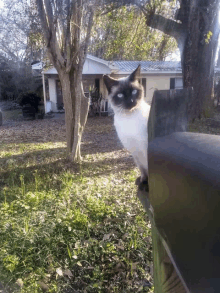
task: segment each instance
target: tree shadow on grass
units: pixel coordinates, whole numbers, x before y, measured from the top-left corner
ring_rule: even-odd
[[[58,148],[52,148],[40,150],[34,151],[28,151],[28,150],[23,153],[15,155],[7,155],[7,154],[1,158],[0,159],[0,166],[7,162],[9,160],[20,160],[24,161],[27,159],[31,159],[33,160],[38,157],[44,158],[60,156],[62,154],[66,152],[66,148],[60,147]]]
[[[52,119],[47,121],[33,121],[29,122],[25,121],[21,122],[15,122],[11,125],[2,127],[0,130],[0,148],[2,144],[3,145],[25,144],[54,143],[61,142],[66,143],[65,125],[64,124],[65,122],[59,119]],[[81,147],[83,155],[88,154],[92,154],[110,152],[122,149],[123,147],[119,140],[114,126],[112,117],[99,117],[95,118],[89,118],[84,131],[83,134]]]
[[[123,147],[116,134],[112,133],[108,134],[98,136],[100,135],[97,135],[93,140],[87,141],[82,141],[81,148],[82,155],[102,153],[111,152],[121,150],[123,149]]]
[[[36,175],[46,179],[47,178],[54,178],[54,188],[60,188],[61,181],[58,175],[69,172],[73,174],[73,176],[79,176],[88,177],[92,177],[107,176],[114,173],[119,173],[125,170],[130,170],[134,168],[134,165],[132,157],[126,155],[122,157],[112,158],[106,158],[99,160],[95,162],[84,161],[80,164],[72,163],[69,159],[65,158],[59,158],[59,153],[54,161],[47,163],[37,162],[37,160],[33,160],[33,165],[29,166],[23,166],[19,165],[19,161],[24,159],[24,157],[18,155],[9,157],[5,159],[1,159],[0,163],[6,162],[11,160],[17,162],[13,165],[12,165],[7,169],[0,168],[0,189],[6,186],[11,187],[9,186],[14,185],[21,186],[21,181],[20,177],[22,175],[26,184],[33,182],[35,182],[35,177]],[[43,151],[38,151],[27,154],[28,157],[47,157],[51,154],[50,150],[41,150]],[[63,148],[59,148],[59,150],[63,151]]]

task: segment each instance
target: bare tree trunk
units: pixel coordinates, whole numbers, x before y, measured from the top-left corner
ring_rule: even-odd
[[[165,17],[161,15],[155,14],[155,10],[150,10],[141,6],[141,8],[146,17],[146,24],[151,27],[159,30],[175,38],[181,51],[181,60],[183,75],[184,88],[193,87],[194,89],[194,96],[191,107],[191,118],[193,119],[202,117],[201,115],[207,116],[211,107],[214,81],[214,61],[216,54],[218,37],[219,33],[218,22],[219,0],[180,0],[180,8],[176,16],[177,21]]]
[[[70,155],[70,159],[73,161],[79,162],[81,158],[80,146],[82,135],[87,119],[88,112],[89,106],[89,100],[85,96],[83,91],[82,84],[81,75],[73,70],[68,73],[65,73],[62,71],[59,72],[59,76],[61,81],[64,101],[65,113],[66,134],[67,142],[67,151]]]
[[[84,94],[82,85],[82,81],[79,83],[78,81],[77,86],[77,92],[78,98],[77,96],[76,101],[80,103],[77,103],[76,107],[75,116],[75,127],[74,138],[74,142],[72,147],[71,158],[74,161],[80,161],[81,159],[81,148],[80,150],[83,130],[84,130],[87,119],[89,107],[89,100]]]
[[[218,22],[218,15],[216,12],[218,5],[218,1],[214,0],[206,2],[206,6],[202,1],[198,1],[197,6],[191,5],[187,7],[188,19],[186,24],[187,28],[187,34],[182,54],[181,63],[182,61],[183,79],[184,87],[194,87],[194,98],[192,102],[192,110],[191,114],[193,119],[202,117],[201,115],[205,116],[209,115],[209,111],[212,105],[214,78],[214,67],[217,45],[219,31],[217,26]]]
[[[73,0],[75,1],[36,0],[37,5],[43,31],[44,37],[46,41],[48,55],[51,61],[57,70],[60,79],[63,94],[65,113],[67,147],[67,151],[70,155],[71,161],[80,161],[80,144],[88,113],[89,101],[84,95],[82,87],[82,73],[92,29],[94,12],[97,4],[97,0],[91,1]]]

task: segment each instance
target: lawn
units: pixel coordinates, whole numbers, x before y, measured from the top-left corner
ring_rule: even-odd
[[[150,226],[148,219],[141,205],[136,196],[137,188],[134,183],[139,172],[135,166],[131,157],[122,147],[114,130],[112,117],[89,118],[83,138],[82,149],[83,160],[81,165],[72,164],[66,157],[65,128],[64,120],[62,116],[58,119],[49,119],[30,121],[6,121],[0,129],[0,277],[0,283],[5,292],[104,292],[153,292],[152,282],[152,248]]]

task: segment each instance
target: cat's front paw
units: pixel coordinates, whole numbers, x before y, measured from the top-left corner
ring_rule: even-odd
[[[137,178],[135,182],[135,185],[140,185],[141,181],[141,176]]]
[[[146,192],[149,192],[149,188],[148,181],[144,181],[139,184],[139,189]]]
[[[141,176],[137,178],[135,182],[136,185],[138,185],[138,187],[140,190],[144,190],[145,192],[149,192],[148,178],[145,178],[142,182],[141,180]]]

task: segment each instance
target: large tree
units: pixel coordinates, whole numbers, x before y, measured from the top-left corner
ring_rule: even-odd
[[[156,6],[152,4],[152,2],[144,6],[139,4],[146,17],[146,24],[151,27],[159,30],[170,36],[172,36],[177,40],[181,55],[181,59],[183,75],[183,83],[185,88],[192,87],[194,88],[194,98],[191,107],[191,119],[199,118],[203,115],[207,115],[211,105],[211,98],[213,93],[214,69],[217,46],[219,33],[219,24],[218,20],[219,6],[219,0],[179,0],[179,6],[172,18],[167,18],[165,13],[162,15],[157,13]]]
[[[97,4],[96,0],[87,1],[83,0],[36,0],[37,6],[48,53],[50,59],[52,63],[57,70],[60,79],[64,101],[66,127],[67,145],[67,149],[70,154],[70,158],[74,161],[80,161],[80,145],[82,134],[87,118],[89,103],[88,99],[85,97],[82,86],[82,72],[88,47],[93,21],[94,10]]]

